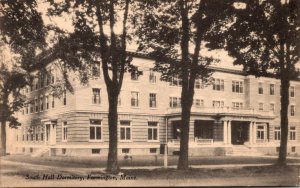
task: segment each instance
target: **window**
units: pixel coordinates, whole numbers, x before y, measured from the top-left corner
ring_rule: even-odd
[[[291,116],[295,116],[295,105],[291,105],[290,108],[290,114]]]
[[[275,112],[275,104],[271,103],[270,106],[270,111]]]
[[[295,87],[291,86],[290,89],[290,97],[295,97]]]
[[[296,147],[294,146],[292,147],[291,148],[291,152],[296,152]]]
[[[157,148],[150,148],[149,151],[151,154],[156,154],[157,152]]]
[[[92,149],[92,154],[100,154],[100,149]]]
[[[68,133],[67,122],[63,122],[62,125],[62,139],[63,141],[67,141],[68,135]]]
[[[201,80],[197,79],[195,81],[195,88],[198,89],[202,89],[203,87],[202,82],[201,84]]]
[[[263,85],[260,81],[258,84],[258,92],[259,94],[263,94]]]
[[[93,88],[92,90],[93,94],[92,99],[92,104],[100,104],[101,102],[100,93],[100,89],[96,88]]]
[[[139,105],[139,93],[137,92],[131,92],[131,106],[134,107],[138,107]]]
[[[170,86],[182,86],[182,79],[181,79],[177,77],[172,77],[171,79]]]
[[[243,93],[243,82],[241,81],[232,81],[232,92],[239,93]]]
[[[40,84],[40,88],[43,88],[44,86],[44,75],[42,74],[40,74],[40,78],[39,82]]]
[[[150,93],[149,98],[149,104],[150,108],[156,108],[156,94],[154,93]]]
[[[224,101],[216,101],[214,100],[212,104],[212,106],[216,108],[223,107],[224,107]]]
[[[156,75],[154,73],[153,69],[150,69],[149,76],[149,82],[152,83],[156,83]]]
[[[137,71],[132,71],[131,74],[131,80],[138,80],[138,78],[139,76]]]
[[[274,140],[281,140],[281,131],[280,127],[275,127],[274,136]]]
[[[194,99],[193,101],[193,105],[195,105],[195,107],[204,107],[204,100],[202,99]]]
[[[34,111],[34,100],[33,100],[29,102],[30,109],[30,113],[33,113]]]
[[[238,109],[236,110],[243,109],[243,103],[239,102],[232,102],[232,105],[233,109]]]
[[[275,93],[275,85],[274,84],[270,84],[270,95],[274,95]]]
[[[53,94],[52,97],[52,108],[55,108],[55,98]]]
[[[124,140],[123,141],[127,140],[131,140],[131,128],[130,121],[126,121],[122,120],[121,122],[120,120],[120,140]]]
[[[62,148],[62,154],[65,155],[66,153],[66,148]]]
[[[153,141],[157,141],[158,139],[158,123],[156,122],[148,122],[148,140]]]
[[[169,107],[174,108],[180,107],[181,105],[181,98],[175,97],[170,97],[169,106]]]
[[[67,104],[67,100],[66,91],[64,91],[63,94],[63,105],[66,105]]]
[[[39,108],[38,99],[35,99],[35,112],[38,112],[39,110]]]
[[[96,61],[97,62],[94,62],[92,69],[92,75],[95,77],[100,77],[100,62]]]
[[[48,111],[49,107],[49,96],[47,96],[45,98],[46,108]]]
[[[55,81],[55,77],[54,70],[52,70],[51,71],[50,70],[51,80],[52,85]]]
[[[38,90],[39,84],[38,83],[38,79],[35,79],[34,83],[35,81],[35,90]]]
[[[91,119],[90,122],[90,140],[101,140],[102,138],[101,124],[101,120]]]
[[[43,101],[43,97],[40,97],[40,111],[43,111],[44,109]]]
[[[260,140],[264,140],[264,126],[257,126],[257,139]]]
[[[46,86],[50,85],[51,78],[51,74],[50,76],[49,73],[45,75],[46,85]]]
[[[296,128],[294,127],[290,127],[290,131],[289,138],[291,140],[296,140]]]
[[[264,109],[264,104],[263,103],[259,103],[259,111],[263,111]]]
[[[129,148],[123,148],[122,150],[122,154],[128,154],[130,152]]]
[[[213,90],[222,91],[224,91],[224,80],[220,79],[213,79]]]

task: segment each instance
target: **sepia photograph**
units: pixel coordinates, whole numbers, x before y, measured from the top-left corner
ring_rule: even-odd
[[[0,0],[0,187],[182,187],[193,186],[218,187],[247,186],[300,187],[300,0]]]

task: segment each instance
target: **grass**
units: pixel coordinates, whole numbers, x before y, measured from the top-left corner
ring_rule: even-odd
[[[101,168],[106,167],[106,157],[75,157],[63,156],[41,157],[33,157],[22,155],[10,155],[0,158],[0,160],[3,159],[10,161],[14,161],[18,162],[34,164],[64,167],[85,168],[93,168],[97,167]],[[217,156],[213,157],[189,157],[190,165],[211,165],[234,164],[255,164],[274,163],[278,160],[275,158],[251,157],[227,156]],[[151,156],[133,156],[133,160],[126,160],[123,158],[119,158],[119,164],[121,167],[130,166],[163,166],[163,156],[157,156],[159,157]],[[168,165],[177,165],[178,156],[168,156]],[[287,163],[300,163],[300,159],[287,159]]]

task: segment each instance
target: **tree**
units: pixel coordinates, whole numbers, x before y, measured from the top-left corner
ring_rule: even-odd
[[[298,73],[295,68],[295,64],[299,62],[300,48],[300,2],[296,0],[288,0],[284,1],[278,0],[272,0],[262,1],[258,0],[232,2],[224,10],[229,9],[233,11],[223,17],[227,19],[227,26],[221,25],[215,26],[219,28],[210,33],[210,37],[215,39],[215,42],[210,44],[210,48],[225,48],[231,56],[235,57],[234,64],[238,64],[243,65],[244,69],[247,73],[258,76],[267,76],[280,79],[281,85],[281,106],[280,117],[281,133],[280,150],[277,165],[286,165],[287,146],[288,136],[288,119],[289,93],[290,81],[297,78]],[[238,6],[237,2],[245,7]],[[236,10],[231,9],[235,6]]]
[[[217,14],[220,7],[218,1],[211,1],[204,0],[198,1],[194,0],[190,1],[184,0],[174,0],[164,1],[153,0],[149,1],[142,1],[137,7],[139,14],[136,14],[136,20],[140,21],[144,24],[137,24],[136,31],[138,38],[139,50],[148,53],[156,58],[155,69],[162,73],[162,80],[170,81],[172,76],[177,76],[182,79],[181,104],[180,151],[178,165],[178,169],[185,170],[189,169],[188,161],[189,139],[189,129],[191,109],[193,102],[195,79],[201,78],[204,83],[208,81],[212,73],[211,69],[209,69],[209,65],[213,62],[213,58],[200,56],[201,45],[210,41],[206,41],[206,35],[210,30],[213,23],[213,17]],[[189,52],[193,49],[192,53]]]
[[[0,109],[1,131],[1,149],[0,156],[6,155],[6,122],[9,122],[9,126],[15,128],[20,125],[13,113],[17,112],[21,108],[22,108],[24,100],[24,96],[20,92],[21,88],[22,88],[27,84],[26,77],[26,72],[21,70],[18,68],[14,68],[11,70],[1,61],[0,70]]]
[[[42,49],[45,44],[45,30],[43,27],[43,22],[40,15],[36,9],[37,5],[35,1],[15,1],[3,0],[1,2],[0,17],[0,35],[3,43],[1,47],[8,45],[11,51],[11,55],[16,55],[16,58],[12,59],[12,64],[9,65],[9,61],[5,58],[1,58],[0,77],[0,102],[1,132],[1,142],[2,154],[6,155],[6,134],[5,129],[7,121],[10,122],[10,126],[17,126],[19,124],[14,116],[14,112],[18,111],[22,106],[24,101],[23,97],[20,93],[20,89],[27,84],[27,75],[26,70],[33,64],[37,49]]]
[[[118,120],[117,101],[123,82],[124,73],[128,71],[137,71],[135,67],[130,64],[132,57],[126,51],[126,45],[132,39],[128,31],[128,25],[130,0],[122,0],[118,1],[114,0],[106,1],[87,0],[85,1],[78,0],[74,1],[68,1],[60,3],[50,2],[49,16],[61,15],[65,13],[73,15],[72,24],[74,27],[74,32],[67,32],[67,35],[59,38],[59,46],[64,53],[58,53],[58,58],[65,62],[65,67],[78,70],[82,73],[82,80],[87,81],[89,77],[84,71],[84,66],[91,66],[96,60],[100,60],[107,91],[109,104],[108,115],[109,137],[109,147],[107,167],[107,172],[116,173],[119,171],[118,158],[118,135],[117,137]],[[121,30],[119,35],[116,31],[117,25]]]

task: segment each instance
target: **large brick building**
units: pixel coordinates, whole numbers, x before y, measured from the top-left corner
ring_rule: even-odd
[[[190,122],[190,155],[216,155],[245,153],[250,155],[255,153],[266,154],[274,154],[278,151],[280,136],[280,81],[269,78],[256,78],[250,75],[246,75],[238,68],[231,66],[225,66],[221,65],[210,67],[215,70],[212,84],[205,86],[198,80],[195,86],[195,93]],[[32,84],[23,90],[30,103],[17,113],[22,126],[17,129],[15,139],[16,143],[13,147],[13,152],[24,153],[32,153],[32,155],[40,155],[48,152],[52,155],[107,155],[108,149],[108,122],[107,117],[108,107],[107,94],[103,77],[99,71],[92,71],[93,77],[87,85],[80,84],[76,73],[69,74],[74,90],[73,94],[67,91],[59,98],[52,95],[51,85],[60,83],[62,79],[60,68],[54,63],[47,66],[52,76],[35,73],[36,77]],[[137,65],[143,74],[139,76],[127,73],[124,78],[124,82],[118,103],[118,115],[119,154],[144,155],[150,155],[162,153],[164,144],[168,145],[169,154],[173,154],[179,150],[180,103],[181,85],[180,79],[173,78],[171,82],[160,81],[160,74],[152,71],[154,61],[149,58],[137,54],[132,63]],[[291,81],[290,94],[288,146],[288,153],[300,153],[300,81]],[[100,70],[99,66],[94,67]]]

